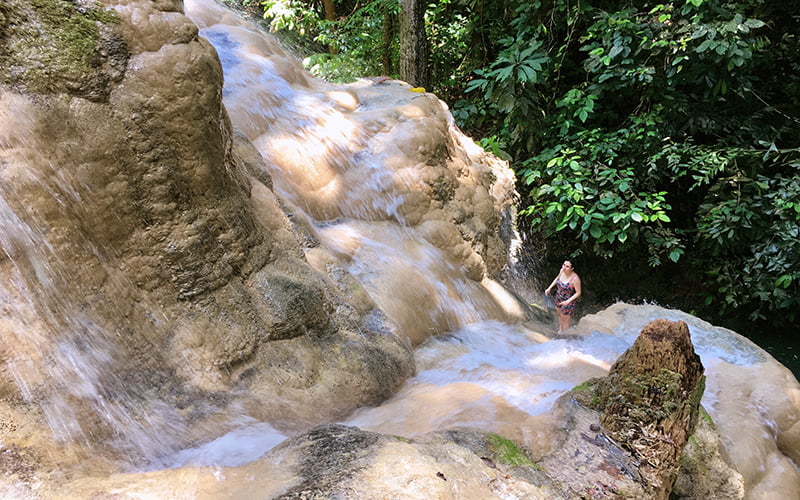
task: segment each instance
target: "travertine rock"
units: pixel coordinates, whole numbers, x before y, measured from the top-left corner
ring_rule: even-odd
[[[53,0],[26,2],[3,2],[0,35],[10,48],[26,46],[29,37],[42,32],[30,51],[3,51],[0,60],[0,344],[0,408],[26,424],[2,434],[2,442],[20,456],[48,456],[18,429],[35,430],[59,443],[86,443],[96,459],[150,460],[186,445],[207,432],[207,425],[228,425],[244,413],[302,428],[341,417],[361,405],[375,403],[391,395],[414,369],[410,351],[385,315],[362,293],[337,263],[316,270],[306,259],[296,216],[271,190],[271,178],[263,169],[263,160],[244,136],[235,136],[222,103],[222,72],[216,52],[182,11],[183,2],[131,0],[102,2]],[[64,464],[88,459],[80,452],[50,453]]]

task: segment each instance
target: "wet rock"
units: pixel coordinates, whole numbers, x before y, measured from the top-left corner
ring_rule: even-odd
[[[19,402],[12,407],[0,399],[0,410],[28,416],[23,428],[53,437],[66,448],[87,446],[96,457],[141,462],[179,449],[247,407],[264,416],[303,414],[293,425],[319,424],[390,396],[414,370],[410,349],[395,335],[395,325],[355,286],[342,265],[312,267],[304,255],[300,218],[275,194],[260,155],[246,137],[234,134],[222,100],[222,71],[218,55],[183,11],[183,2],[174,0],[107,2],[51,0],[13,1],[0,5],[0,225],[0,396]],[[0,440],[19,457],[49,456],[17,430],[1,432]],[[62,463],[83,463],[87,455],[72,450]],[[29,51],[20,49],[37,30],[45,30]]]
[[[286,441],[267,454],[263,459],[291,469],[298,477],[297,483],[275,497],[282,499],[324,499],[337,498],[382,499],[457,498],[467,500],[494,498],[521,499],[544,499],[565,498],[515,445],[498,436],[471,429],[456,429],[442,433],[435,433],[420,441],[414,441],[394,436],[373,433],[340,425],[325,425]]]
[[[632,347],[615,362],[606,378],[598,384],[595,395],[602,410],[601,424],[608,430],[613,438],[630,446],[642,462],[643,468],[649,472],[652,466],[655,476],[646,480],[650,483],[663,483],[667,492],[674,480],[674,469],[685,444],[696,426],[700,402],[705,386],[702,364],[692,345],[687,323],[656,319],[644,328]]]
[[[130,51],[119,29],[120,20],[114,11],[107,11],[94,2],[84,1],[47,0],[36,2],[6,0],[0,8],[0,38],[2,42],[0,53],[0,82],[16,90],[49,94],[65,92],[95,101],[107,100],[111,88],[123,78]]]
[[[613,498],[618,495],[640,498],[668,498],[678,473],[680,457],[689,437],[695,430],[705,381],[701,362],[693,348],[686,323],[681,321],[655,320],[645,326],[632,346],[613,365],[607,377],[590,380],[561,398],[557,407],[563,422],[561,442],[556,452],[545,459],[544,467],[574,493],[599,498]],[[566,462],[570,463],[570,467],[559,467]]]
[[[732,477],[721,479],[725,483],[743,480],[745,498],[800,498],[800,477],[796,467],[800,438],[800,385],[789,369],[779,363],[751,340],[728,329],[716,326],[682,311],[651,305],[635,305],[617,303],[602,312],[582,318],[577,329],[584,332],[601,332],[617,335],[629,340],[655,318],[667,318],[673,321],[685,321],[690,327],[693,342],[703,353],[718,359],[706,368],[709,374],[706,390],[709,395],[706,409],[713,418],[713,430],[719,437],[719,456],[735,472]],[[702,486],[699,491],[713,491],[713,486]]]
[[[701,412],[695,431],[689,438],[680,458],[680,466],[677,478],[671,493],[672,500],[685,499],[745,499],[745,486],[743,476],[733,468],[730,460],[727,456],[723,441],[710,418],[705,412]]]

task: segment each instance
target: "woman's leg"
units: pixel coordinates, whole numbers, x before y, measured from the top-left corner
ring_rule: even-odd
[[[561,309],[559,309],[559,332],[563,332],[569,329],[570,325],[570,316],[566,314],[563,313]]]

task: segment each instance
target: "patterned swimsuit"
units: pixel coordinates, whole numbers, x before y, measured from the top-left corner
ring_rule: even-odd
[[[557,288],[556,295],[556,304],[567,300],[575,294],[576,291],[570,280],[564,284],[559,278],[556,281]],[[559,308],[562,314],[569,316],[574,313],[576,306],[576,302],[574,301],[568,304],[555,307]]]

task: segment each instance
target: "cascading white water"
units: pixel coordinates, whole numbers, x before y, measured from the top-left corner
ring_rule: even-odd
[[[388,146],[382,131],[389,121],[394,128],[402,128],[415,112],[395,120],[380,109],[385,99],[403,100],[402,93],[370,90],[377,84],[364,80],[342,88],[312,80],[296,68],[277,67],[286,64],[286,58],[259,53],[259,48],[275,43],[263,39],[256,29],[225,17],[212,1],[187,0],[187,13],[219,51],[225,72],[224,100],[234,125],[254,141],[266,160],[278,192],[306,212],[322,244],[350,262],[349,269],[398,325],[400,332],[422,346],[415,353],[419,373],[395,397],[376,408],[362,408],[345,422],[369,430],[411,437],[466,424],[510,436],[534,446],[537,435],[535,417],[550,410],[558,396],[589,378],[604,375],[614,360],[631,345],[640,330],[649,320],[659,318],[687,321],[697,349],[707,369],[708,386],[702,403],[721,429],[733,430],[744,419],[751,430],[767,429],[775,424],[750,411],[766,403],[754,402],[763,396],[747,396],[735,403],[724,403],[731,396],[728,377],[735,370],[746,372],[766,361],[763,353],[751,343],[678,311],[670,311],[651,306],[629,313],[622,325],[597,332],[591,322],[577,328],[585,335],[571,340],[545,340],[539,333],[550,326],[517,322],[523,315],[512,299],[488,280],[467,279],[464,267],[452,264],[452,255],[440,246],[429,244],[409,200],[421,174],[410,169],[396,168],[391,153],[395,148],[425,147],[412,129],[390,138],[397,143]],[[750,484],[767,484],[773,481],[798,482],[791,473],[791,463],[768,441],[759,445],[758,455],[781,464],[775,471],[747,478]],[[753,463],[747,457],[751,451],[737,445],[734,437],[728,444],[735,463],[746,468]],[[407,105],[401,105],[394,118],[411,109],[411,97],[406,98]],[[449,333],[426,342],[429,333]]]
[[[12,280],[0,282],[0,302],[7,318],[12,318],[16,325],[6,330],[3,341],[15,346],[15,356],[4,360],[24,399],[40,408],[56,442],[63,444],[74,442],[90,444],[82,424],[86,414],[80,414],[81,408],[95,414],[109,430],[109,440],[115,448],[125,451],[131,458],[157,456],[165,450],[178,448],[174,437],[185,432],[183,420],[174,409],[156,398],[145,401],[127,392],[128,382],[118,376],[115,368],[120,362],[120,353],[114,341],[117,334],[104,327],[96,315],[77,301],[77,297],[62,292],[80,269],[72,268],[60,260],[50,244],[49,236],[41,228],[28,224],[6,201],[2,190],[15,188],[7,184],[0,189],[0,253],[11,262]],[[61,182],[58,187],[69,189],[70,182]],[[53,192],[53,197],[64,196],[64,192]],[[85,248],[92,249],[91,242],[84,241]]]
[[[406,84],[365,79],[348,86],[334,86],[312,79],[266,35],[209,0],[185,0],[186,11],[218,51],[225,75],[224,103],[235,129],[256,144],[278,192],[289,204],[298,225],[308,225],[315,241],[306,248],[306,260],[325,267],[316,245],[333,255],[355,277],[396,327],[396,333],[416,347],[417,372],[394,397],[375,408],[362,408],[343,422],[371,430],[412,437],[455,426],[470,425],[511,437],[532,446],[541,438],[536,418],[547,413],[558,396],[590,377],[601,376],[651,318],[686,320],[709,377],[703,402],[728,442],[728,451],[738,468],[748,472],[749,485],[780,484],[789,489],[799,481],[781,446],[794,442],[781,436],[800,401],[796,380],[777,383],[784,374],[752,344],[683,313],[649,306],[610,311],[582,322],[572,339],[549,340],[541,334],[553,326],[526,322],[524,306],[490,277],[491,260],[505,259],[488,251],[486,221],[498,194],[480,186],[513,182],[488,166],[449,173],[423,160],[434,156],[444,163],[480,156],[476,145],[455,132],[452,139],[442,131],[454,126],[445,106],[432,95],[409,92]],[[75,304],[61,296],[42,298],[48,307],[39,307],[37,296],[50,282],[69,282],[79,271],[60,267],[41,228],[27,223],[5,201],[0,188],[0,246],[18,273],[13,283],[0,283],[0,305],[11,304],[11,318],[44,318],[45,325],[27,328],[16,325],[8,331],[28,331],[59,339],[48,352],[38,352],[38,339],[25,336],[5,341],[31,344],[26,355],[7,361],[26,399],[40,403],[57,438],[81,440],[80,415],[70,415],[78,399],[117,432],[117,448],[153,460],[141,473],[125,477],[132,495],[159,497],[193,496],[203,470],[193,466],[211,466],[210,477],[202,482],[206,496],[224,495],[226,482],[248,485],[252,477],[237,477],[236,468],[253,462],[287,435],[232,404],[224,418],[191,430],[193,446],[177,451],[189,415],[202,409],[169,406],[164,397],[173,387],[154,383],[152,394],[133,394],[126,380],[116,376],[115,365],[125,362],[109,340],[122,332],[105,328],[86,304]],[[139,303],[148,321],[167,339],[184,325],[161,326],[159,304]],[[124,295],[135,294],[136,286],[120,278],[119,270],[107,268],[103,280]],[[103,252],[86,241],[81,250],[104,266]],[[37,394],[37,376],[58,379],[45,394]],[[771,393],[751,384],[758,375],[781,388]],[[258,495],[273,478],[265,473],[248,488]],[[446,151],[437,151],[437,143],[459,141]],[[182,468],[187,476],[169,475],[169,467]],[[143,365],[142,376],[161,376]],[[44,365],[47,373],[34,373]]]
[[[44,438],[67,450],[76,443],[99,457],[110,448],[118,453],[106,460],[118,460],[125,465],[139,464],[181,449],[188,431],[185,415],[162,397],[170,390],[169,383],[151,383],[168,379],[154,355],[138,363],[136,376],[149,380],[149,389],[132,378],[132,372],[118,369],[130,362],[125,351],[131,336],[127,329],[109,325],[107,311],[118,318],[139,324],[147,333],[144,343],[155,345],[167,329],[162,308],[145,300],[130,279],[109,256],[113,249],[99,247],[84,231],[93,219],[86,214],[91,208],[84,195],[91,191],[78,176],[49,157],[46,144],[38,144],[35,131],[39,112],[10,92],[1,91],[0,100],[0,146],[6,155],[0,164],[4,180],[0,185],[0,266],[8,279],[0,280],[0,350],[5,371],[15,383],[21,398],[40,412],[52,435]],[[103,292],[99,298],[87,299],[88,285]],[[69,241],[71,255],[63,253],[64,242]],[[213,403],[206,410],[214,413]]]
[[[435,138],[454,125],[441,102],[433,96],[408,92],[408,86],[364,80],[347,87],[329,85],[311,78],[279,47],[256,28],[225,14],[225,10],[212,2],[187,1],[187,13],[201,28],[200,34],[212,42],[219,53],[225,77],[223,99],[234,127],[253,141],[265,160],[277,192],[304,212],[315,226],[317,239],[349,263],[349,270],[358,277],[381,309],[399,326],[398,333],[417,345],[430,335],[484,320],[523,320],[525,311],[513,297],[489,278],[481,278],[480,259],[465,245],[459,228],[426,197],[426,176],[453,175],[413,163],[416,151],[427,151],[435,147]],[[491,206],[490,193],[478,190],[468,194],[477,214]],[[461,147],[467,155],[476,154],[479,148],[464,136]],[[464,186],[455,188],[454,198],[467,196]]]

